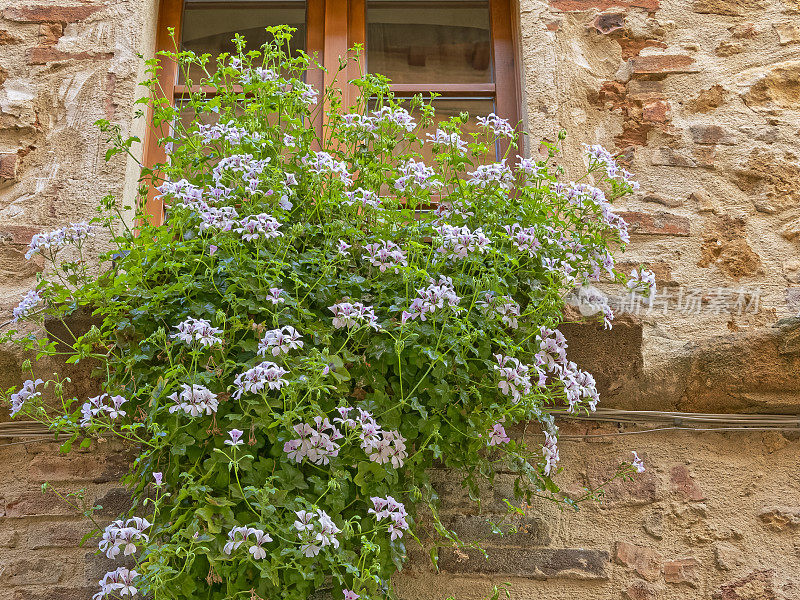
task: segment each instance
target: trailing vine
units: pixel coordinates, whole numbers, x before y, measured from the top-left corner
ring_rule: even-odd
[[[559,143],[542,143],[541,159],[518,157],[518,130],[497,115],[438,120],[431,99],[394,97],[385,78],[369,74],[350,82],[360,90],[356,104],[345,108],[335,88],[317,91],[305,81],[315,62],[302,52],[289,54],[289,28],[269,28],[274,40],[249,52],[239,36],[234,55],[167,54],[185,69],[206,74],[198,84],[216,91],[212,97],[193,92],[179,107],[156,101],[152,127],[173,132],[162,140],[168,159],[142,176],[155,181],[166,208],[166,224],[154,227],[140,205],[132,225],[113,196],[106,197],[95,219],[33,237],[28,257],[43,255],[50,267],[14,312],[14,321],[30,321],[38,333],[14,330],[3,336],[42,357],[66,355],[67,363],[95,361],[103,393],[93,398],[65,398],[63,379],[40,380],[30,362],[31,379],[4,394],[14,414],[41,421],[84,447],[101,437],[118,436],[137,449],[126,482],[134,497],[131,511],[101,530],[98,551],[121,563],[101,581],[97,599],[143,594],[159,599],[306,598],[322,587],[347,600],[392,597],[391,575],[401,568],[422,520],[441,537],[436,546],[469,546],[439,521],[437,496],[428,474],[433,465],[452,470],[477,502],[480,483],[508,471],[516,480],[511,506],[538,496],[574,505],[555,483],[559,454],[552,408],[592,411],[599,400],[593,377],[568,359],[560,325],[566,295],[578,285],[605,280],[650,289],[653,275],[644,271],[626,277],[615,269],[611,249],[627,243],[627,228],[610,203],[634,189],[632,178],[602,147],[587,147],[587,173],[576,183],[560,183]],[[83,335],[60,339],[40,326],[47,320],[67,321],[77,310],[91,310],[95,324]],[[107,156],[130,152],[137,139],[124,137],[116,125],[100,122],[112,145]],[[626,477],[643,468],[639,460],[621,465],[616,477]],[[612,310],[597,298],[598,317],[610,326]],[[508,435],[518,423],[533,423],[525,435]],[[148,84],[155,93],[158,65],[154,61]],[[107,250],[96,260],[87,258],[102,242]]]

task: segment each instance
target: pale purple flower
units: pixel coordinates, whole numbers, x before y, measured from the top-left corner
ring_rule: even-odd
[[[301,159],[301,163],[305,166],[312,172],[318,175],[326,177],[330,176],[338,178],[342,183],[346,185],[350,183],[350,175],[345,162],[335,160],[331,154],[323,151],[318,151],[305,156]]]
[[[344,596],[344,600],[358,600],[360,597],[360,595],[351,590],[347,589],[343,589],[342,591]]]
[[[298,531],[297,535],[301,542],[300,549],[306,557],[310,558],[318,555],[322,548],[330,546],[334,549],[339,548],[339,540],[335,537],[341,531],[325,511],[317,508],[316,512],[301,510],[295,513],[298,519],[293,525]]]
[[[337,457],[340,447],[336,442],[344,437],[340,431],[329,422],[328,418],[316,417],[314,427],[306,423],[297,424],[292,428],[299,437],[288,441],[284,445],[284,450],[287,454],[289,459],[299,463],[306,459],[315,464],[322,465],[327,465],[331,458]]]
[[[508,120],[500,117],[494,113],[490,113],[487,117],[477,117],[477,122],[478,126],[486,128],[493,132],[494,136],[501,137],[508,137],[510,138],[514,136],[514,129],[511,125]]]
[[[391,495],[385,498],[377,497],[370,497],[374,507],[368,510],[368,514],[374,514],[377,521],[389,520],[388,532],[390,533],[390,539],[393,540],[403,537],[403,531],[410,529],[406,519],[408,516],[404,504],[394,499]]]
[[[550,476],[556,469],[559,458],[559,453],[557,445],[557,438],[549,432],[545,432],[545,442],[542,447],[543,455],[545,460],[544,471],[545,475]]]
[[[171,338],[177,338],[190,345],[196,342],[201,346],[206,347],[223,343],[223,339],[219,335],[223,330],[212,327],[209,321],[202,319],[197,319],[190,317],[183,322],[176,326],[178,333],[172,334]]]
[[[238,447],[244,443],[242,439],[243,431],[235,428],[228,432],[230,439],[224,441],[224,444],[229,445],[233,447]]]
[[[489,433],[489,439],[488,444],[489,446],[500,445],[510,442],[510,438],[508,437],[504,428],[501,423],[495,423]]]
[[[21,318],[27,317],[42,301],[42,300],[37,291],[32,290],[27,292],[18,306],[13,309],[13,315],[12,322],[16,322]]]
[[[223,550],[225,554],[230,555],[242,545],[245,543],[251,532],[250,527],[235,526],[229,531],[228,536],[229,541],[224,545]]]
[[[350,206],[369,207],[376,209],[382,208],[380,199],[376,193],[362,188],[357,188],[355,191],[344,191],[347,200],[343,200],[343,204]]]
[[[260,560],[266,558],[266,550],[261,546],[265,543],[273,541],[272,540],[271,536],[260,529],[250,528],[248,535],[253,534],[255,543],[248,550],[255,560]]]
[[[427,167],[423,162],[410,159],[399,167],[398,171],[400,175],[395,182],[394,187],[400,191],[405,191],[413,187],[430,190],[437,188],[442,184],[435,178],[435,170],[431,167]]]
[[[498,387],[503,394],[511,397],[514,402],[518,401],[524,396],[530,393],[532,386],[530,378],[530,369],[529,365],[522,364],[518,359],[511,357],[495,354],[494,356],[499,365],[494,365],[494,369],[499,372],[500,376]]]
[[[154,472],[153,475],[154,480],[156,487],[160,487],[162,485],[163,479],[163,473],[161,472]]]
[[[407,456],[405,440],[398,431],[381,431],[380,437],[376,440],[370,443],[369,459],[374,462],[381,464],[391,463],[394,468],[401,468]]]
[[[656,291],[656,286],[655,275],[652,271],[642,268],[641,270],[633,269],[626,284],[629,289],[634,290],[642,289],[643,290],[647,290],[647,295],[652,296]]]
[[[285,302],[285,298],[281,297],[284,292],[281,288],[273,287],[269,289],[269,293],[266,299],[274,305],[277,305]]]
[[[539,235],[534,227],[523,228],[517,222],[516,224],[503,226],[512,243],[520,252],[527,253],[529,257],[534,257],[541,248],[541,243],[539,239]]]
[[[122,551],[123,556],[129,556],[134,554],[137,549],[135,544],[149,541],[149,537],[143,532],[152,525],[148,520],[140,517],[134,517],[125,522],[121,520],[116,520],[109,524],[105,529],[101,540],[98,545],[100,551],[104,552],[108,558],[114,559]]]
[[[302,348],[304,344],[302,337],[293,326],[285,326],[282,328],[267,331],[259,344],[259,348],[257,354],[262,356],[269,352],[276,357],[283,353],[288,353],[292,350]]]
[[[68,244],[73,244],[80,246],[89,237],[95,234],[96,227],[92,226],[85,222],[72,223],[68,226],[47,233],[35,234],[32,238],[27,252],[24,258],[29,259],[35,254],[39,253],[46,257],[51,252],[56,252]]]
[[[406,254],[396,243],[390,241],[382,240],[381,241],[366,245],[363,250],[367,253],[370,264],[379,268],[382,273],[389,269],[394,268],[396,273],[399,267],[408,265]]]
[[[215,254],[218,248],[218,246],[214,245],[210,245],[209,248],[209,255],[212,256]]]
[[[203,414],[210,415],[216,413],[218,408],[218,404],[217,395],[204,386],[196,384],[191,385],[183,383],[181,392],[175,392],[168,397],[175,403],[169,409],[169,413],[174,413],[180,410],[192,417],[196,417]]]
[[[497,296],[490,292],[486,292],[485,300],[480,300],[476,303],[481,310],[485,313],[492,311],[499,316],[502,322],[509,327],[513,329],[518,329],[518,318],[520,315],[520,305],[509,296]]]
[[[483,189],[491,188],[496,186],[502,189],[510,190],[514,182],[513,175],[510,168],[506,164],[505,158],[498,163],[494,163],[486,165],[478,165],[476,170],[468,173],[469,177],[467,184]]]
[[[113,420],[127,415],[126,411],[121,410],[121,406],[128,401],[123,396],[117,395],[109,397],[105,392],[104,394],[89,398],[87,402],[82,405],[82,419],[80,425],[85,427],[91,424],[92,419],[99,414],[107,414]]]
[[[437,252],[442,253],[447,253],[451,258],[458,259],[464,259],[471,254],[484,253],[489,249],[490,241],[483,232],[482,228],[478,228],[472,231],[466,226],[458,227],[451,226],[447,224],[442,224],[434,228],[441,237],[441,246],[437,248]]]
[[[348,244],[343,240],[339,239],[337,246],[337,251],[340,255],[344,256],[349,255],[349,250],[353,245]]]
[[[93,600],[102,600],[108,597],[121,597],[127,595],[132,597],[138,594],[138,589],[133,586],[133,580],[140,575],[136,570],[130,570],[124,567],[119,567],[114,571],[108,572],[99,583],[101,590],[93,595]]]
[[[248,216],[241,220],[238,227],[234,228],[234,231],[241,234],[243,240],[248,241],[253,241],[262,238],[268,239],[282,236],[283,234],[277,230],[282,226],[276,219],[270,215],[265,213]]]
[[[449,308],[454,311],[458,310],[458,305],[461,299],[455,292],[451,278],[444,276],[440,276],[439,281],[430,280],[430,284],[427,288],[421,289],[417,289],[418,296],[414,299],[408,309],[402,312],[401,323],[405,324],[409,319],[413,320],[418,318],[422,321],[428,320],[426,315],[434,312],[439,309]]]
[[[448,133],[441,129],[437,129],[435,135],[428,133],[427,137],[430,142],[435,145],[439,145],[448,146],[456,150],[460,153],[463,153],[467,151],[467,145],[457,133]]]
[[[384,105],[380,110],[372,112],[376,124],[392,124],[409,132],[413,131],[416,126],[416,123],[405,108],[399,107],[392,108]]]
[[[636,451],[632,451],[634,458],[632,462],[632,466],[636,469],[637,473],[642,473],[645,471],[645,467],[643,461],[638,455]]]
[[[261,392],[266,388],[270,390],[279,390],[290,382],[282,378],[289,372],[273,362],[263,362],[239,375],[235,378],[234,383],[237,389],[232,396],[235,399],[240,399],[243,393],[253,393],[257,394]]]
[[[333,322],[334,328],[359,328],[366,325],[377,331],[379,328],[373,308],[366,306],[360,302],[352,303],[345,301],[328,307],[334,315]]]
[[[41,392],[36,391],[36,387],[37,387],[44,382],[40,379],[34,380],[27,380],[23,383],[23,387],[16,393],[12,394],[10,398],[12,405],[10,416],[14,417],[22,408],[25,402],[33,398],[41,397]]]

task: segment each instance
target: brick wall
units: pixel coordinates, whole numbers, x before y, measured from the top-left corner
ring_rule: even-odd
[[[623,154],[643,187],[621,207],[634,235],[624,263],[651,265],[662,287],[693,294],[701,310],[653,310],[624,315],[609,334],[590,326],[567,327],[573,358],[597,374],[605,406],[633,409],[800,414],[800,336],[791,323],[776,329],[772,324],[800,310],[800,2],[787,0],[520,0],[519,17],[526,128],[534,140],[567,128],[570,143],[601,143]],[[603,502],[565,513],[546,505],[533,505],[514,536],[488,540],[489,561],[471,553],[442,552],[442,574],[433,574],[418,554],[396,583],[406,598],[482,597],[493,583],[512,581],[516,598],[793,600],[800,597],[800,488],[797,477],[798,435],[774,432],[691,433],[678,431],[599,438],[580,436],[631,432],[635,427],[578,424],[565,425],[562,452],[567,490],[595,484],[634,448],[644,457],[649,470],[632,484],[611,486]],[[151,49],[156,0],[0,0],[0,310],[7,313],[32,284],[41,265],[21,259],[31,234],[89,215],[101,196],[130,189],[132,168],[120,158],[106,165],[102,140],[91,123],[105,117],[131,128],[132,104],[143,69],[135,54]],[[84,598],[104,566],[74,542],[89,528],[39,487],[45,479],[65,489],[84,488],[89,499],[99,499],[106,520],[125,503],[116,481],[125,460],[116,448],[58,458],[51,443],[0,444],[0,600]],[[469,539],[484,539],[487,518],[499,512],[507,486],[501,482],[488,492],[484,515],[476,514],[451,475],[438,473],[448,524]],[[740,290],[760,298],[759,311],[742,314],[718,301],[719,289]],[[0,386],[19,383],[21,357],[0,348]],[[570,149],[565,163],[577,168],[580,153]]]

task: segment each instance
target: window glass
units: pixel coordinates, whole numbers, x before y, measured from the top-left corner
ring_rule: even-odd
[[[489,83],[494,80],[491,64],[491,36],[488,0],[457,2],[446,0],[367,0],[366,44],[367,66],[369,72],[384,74],[395,83],[422,84]]]
[[[185,2],[182,29],[182,48],[201,54],[208,53],[215,57],[220,53],[235,51],[235,46],[231,41],[237,32],[246,38],[248,49],[257,49],[267,41],[266,27],[275,25],[286,24],[297,29],[292,38],[292,51],[305,50],[306,42],[306,3],[301,0],[243,0],[228,2],[209,0],[190,0]],[[196,82],[203,76],[201,69],[193,68],[189,74],[189,78]],[[213,59],[208,65],[211,72],[216,63]]]

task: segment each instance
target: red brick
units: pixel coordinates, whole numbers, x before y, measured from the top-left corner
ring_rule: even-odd
[[[601,10],[605,10],[609,8],[642,8],[652,12],[658,11],[660,4],[660,0],[550,0],[551,6],[558,10],[572,12]]]
[[[671,107],[670,103],[664,100],[654,100],[643,104],[643,120],[656,123],[664,123],[670,119],[671,113]]]
[[[62,23],[40,23],[39,38],[39,42],[41,46],[54,46],[63,35],[64,27]]]
[[[644,235],[656,235],[689,236],[690,232],[690,222],[688,218],[665,212],[660,212],[652,214],[635,211],[626,211],[618,213],[628,224],[630,233]]]
[[[19,155],[16,153],[8,153],[6,154],[0,154],[0,182],[15,181],[17,180],[17,176],[19,160]],[[4,70],[0,67],[0,79],[4,78],[2,74]]]
[[[13,7],[4,9],[2,14],[4,18],[13,21],[31,23],[56,22],[61,23],[70,23],[80,21],[103,9],[103,6],[49,6],[35,5],[37,6]]]
[[[113,57],[113,53],[93,53],[85,51],[81,52],[65,52],[49,46],[38,46],[28,50],[27,58],[29,64],[35,65],[44,64],[51,62],[73,60],[107,60]]]
[[[635,56],[630,59],[633,74],[638,75],[652,75],[676,73],[690,73],[699,72],[700,69],[696,66],[693,58],[686,55],[653,55],[651,56]]]
[[[670,471],[670,479],[672,490],[685,499],[692,501],[701,501],[707,498],[688,470],[684,465],[674,465]]]
[[[23,225],[0,224],[0,241],[8,243],[28,245],[34,235],[42,232],[42,228]]]
[[[15,44],[21,41],[20,39],[16,37],[11,34],[6,30],[0,30],[0,46],[5,45]]]
[[[672,561],[668,561],[664,563],[664,578],[666,582],[679,584],[684,583],[697,588],[699,584],[700,572],[699,574],[701,564],[696,558],[691,557]]]
[[[661,575],[661,569],[662,559],[659,553],[650,548],[636,545],[628,542],[620,541],[616,547],[616,559],[618,563],[633,569],[644,578],[650,581],[655,581]]]

